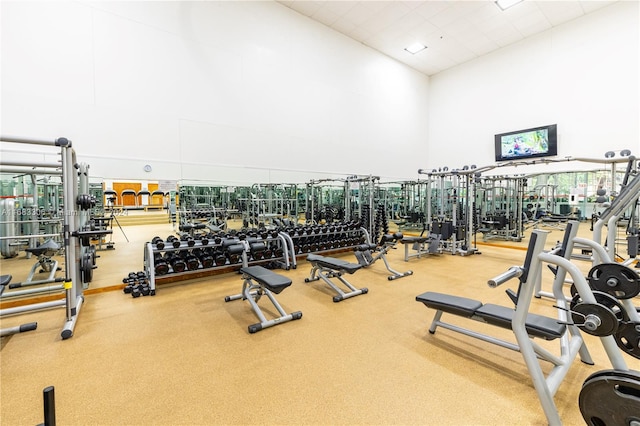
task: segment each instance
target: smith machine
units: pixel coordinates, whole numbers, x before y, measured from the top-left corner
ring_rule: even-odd
[[[2,161],[0,171],[14,173],[34,173],[35,169],[52,175],[60,174],[63,188],[62,197],[62,234],[41,234],[37,232],[27,237],[36,239],[45,238],[60,238],[62,246],[57,248],[64,251],[64,278],[51,280],[46,282],[62,283],[55,286],[49,286],[45,289],[4,291],[6,289],[18,288],[34,283],[10,283],[12,276],[2,275],[2,300],[21,295],[42,291],[49,293],[53,290],[64,290],[64,298],[56,300],[11,307],[0,310],[0,317],[56,307],[65,307],[66,315],[61,334],[62,340],[72,337],[81,307],[84,301],[83,291],[91,280],[95,263],[95,249],[90,243],[95,237],[110,233],[110,230],[94,230],[90,223],[90,211],[95,205],[95,199],[89,194],[88,165],[77,162],[75,152],[70,141],[65,138],[59,138],[53,141],[28,139],[0,136],[0,142],[58,148],[59,151],[48,152],[44,155],[60,157],[56,161],[44,162]],[[31,249],[35,255],[41,255],[52,248],[44,243]],[[2,235],[1,239],[12,241],[23,239],[25,235]],[[3,330],[2,336],[23,331],[19,326],[8,330]]]

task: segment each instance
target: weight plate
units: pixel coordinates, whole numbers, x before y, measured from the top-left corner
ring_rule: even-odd
[[[585,381],[579,396],[579,408],[586,423],[591,426],[614,425],[629,425],[633,422],[640,422],[640,373],[628,371],[624,372],[611,370],[594,374]]]
[[[579,303],[571,309],[572,318],[573,322],[582,330],[588,334],[596,336],[608,336],[614,334],[618,329],[619,321],[614,312],[607,307],[601,304]]]
[[[640,322],[627,322],[619,327],[618,331],[614,334],[614,338],[619,348],[628,354],[636,358],[640,359]]]
[[[634,297],[640,293],[640,278],[634,270],[621,264],[613,263],[605,263],[593,267],[589,272],[587,278],[592,289],[607,293],[619,299],[629,299]]]
[[[87,284],[92,281],[93,273],[93,269],[94,265],[91,259],[91,254],[85,253],[82,257],[80,268],[81,268],[82,279],[83,283]]]

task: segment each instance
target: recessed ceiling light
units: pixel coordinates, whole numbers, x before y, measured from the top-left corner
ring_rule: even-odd
[[[418,42],[414,43],[404,49],[405,50],[412,54],[415,54],[427,48],[427,47],[420,43],[416,43]]]
[[[506,9],[515,5],[523,1],[524,0],[498,0],[494,2],[496,3],[496,5],[502,10],[506,10]]]

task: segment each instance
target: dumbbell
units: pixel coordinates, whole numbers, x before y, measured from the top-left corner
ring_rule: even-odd
[[[169,271],[169,266],[167,262],[167,259],[163,258],[160,254],[156,254],[154,258],[154,270],[156,275],[164,275],[168,273]]]
[[[180,240],[175,236],[174,235],[170,235],[164,240],[167,242],[171,243],[174,248],[179,248],[181,244]]]
[[[226,264],[227,260],[227,259],[223,252],[219,251],[216,251],[213,256],[214,258],[214,262],[216,266],[222,266]]]
[[[167,261],[173,270],[173,272],[177,272],[178,273],[183,272],[185,271],[187,267],[186,263],[181,257],[174,254],[169,254],[167,258]]]
[[[199,266],[199,258],[192,253],[188,252],[183,252],[179,255],[181,256],[186,265],[187,270],[194,271],[192,270],[197,270]]]
[[[187,234],[182,234],[180,238],[181,241],[183,241],[187,242],[188,247],[192,247],[195,245],[195,241],[194,238]]]
[[[153,238],[151,242],[155,245],[158,250],[163,250],[165,246],[165,244],[163,240],[159,237],[157,236]]]
[[[207,250],[202,250],[198,256],[203,268],[210,268],[214,266],[214,258],[210,249],[205,249]]]

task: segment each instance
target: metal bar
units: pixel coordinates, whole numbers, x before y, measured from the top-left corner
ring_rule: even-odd
[[[55,307],[64,306],[66,302],[64,298],[56,301],[33,304],[0,310],[0,317],[10,315],[38,310],[51,308]]]
[[[39,163],[31,162],[8,161],[3,161],[1,165],[12,166],[34,167],[53,168],[60,168],[62,164],[58,163],[54,163],[38,162]],[[25,170],[23,171],[30,174],[33,172],[29,170]]]
[[[2,135],[4,136],[0,136],[0,142],[16,143],[37,145],[52,146],[70,146],[71,142],[65,138],[59,138],[52,141],[50,140],[42,140],[22,138]]]
[[[49,175],[60,176],[63,174],[59,171],[55,170],[47,170],[28,168],[23,169],[11,167],[5,167],[6,164],[0,164],[0,172],[5,173],[28,174],[45,175]]]

